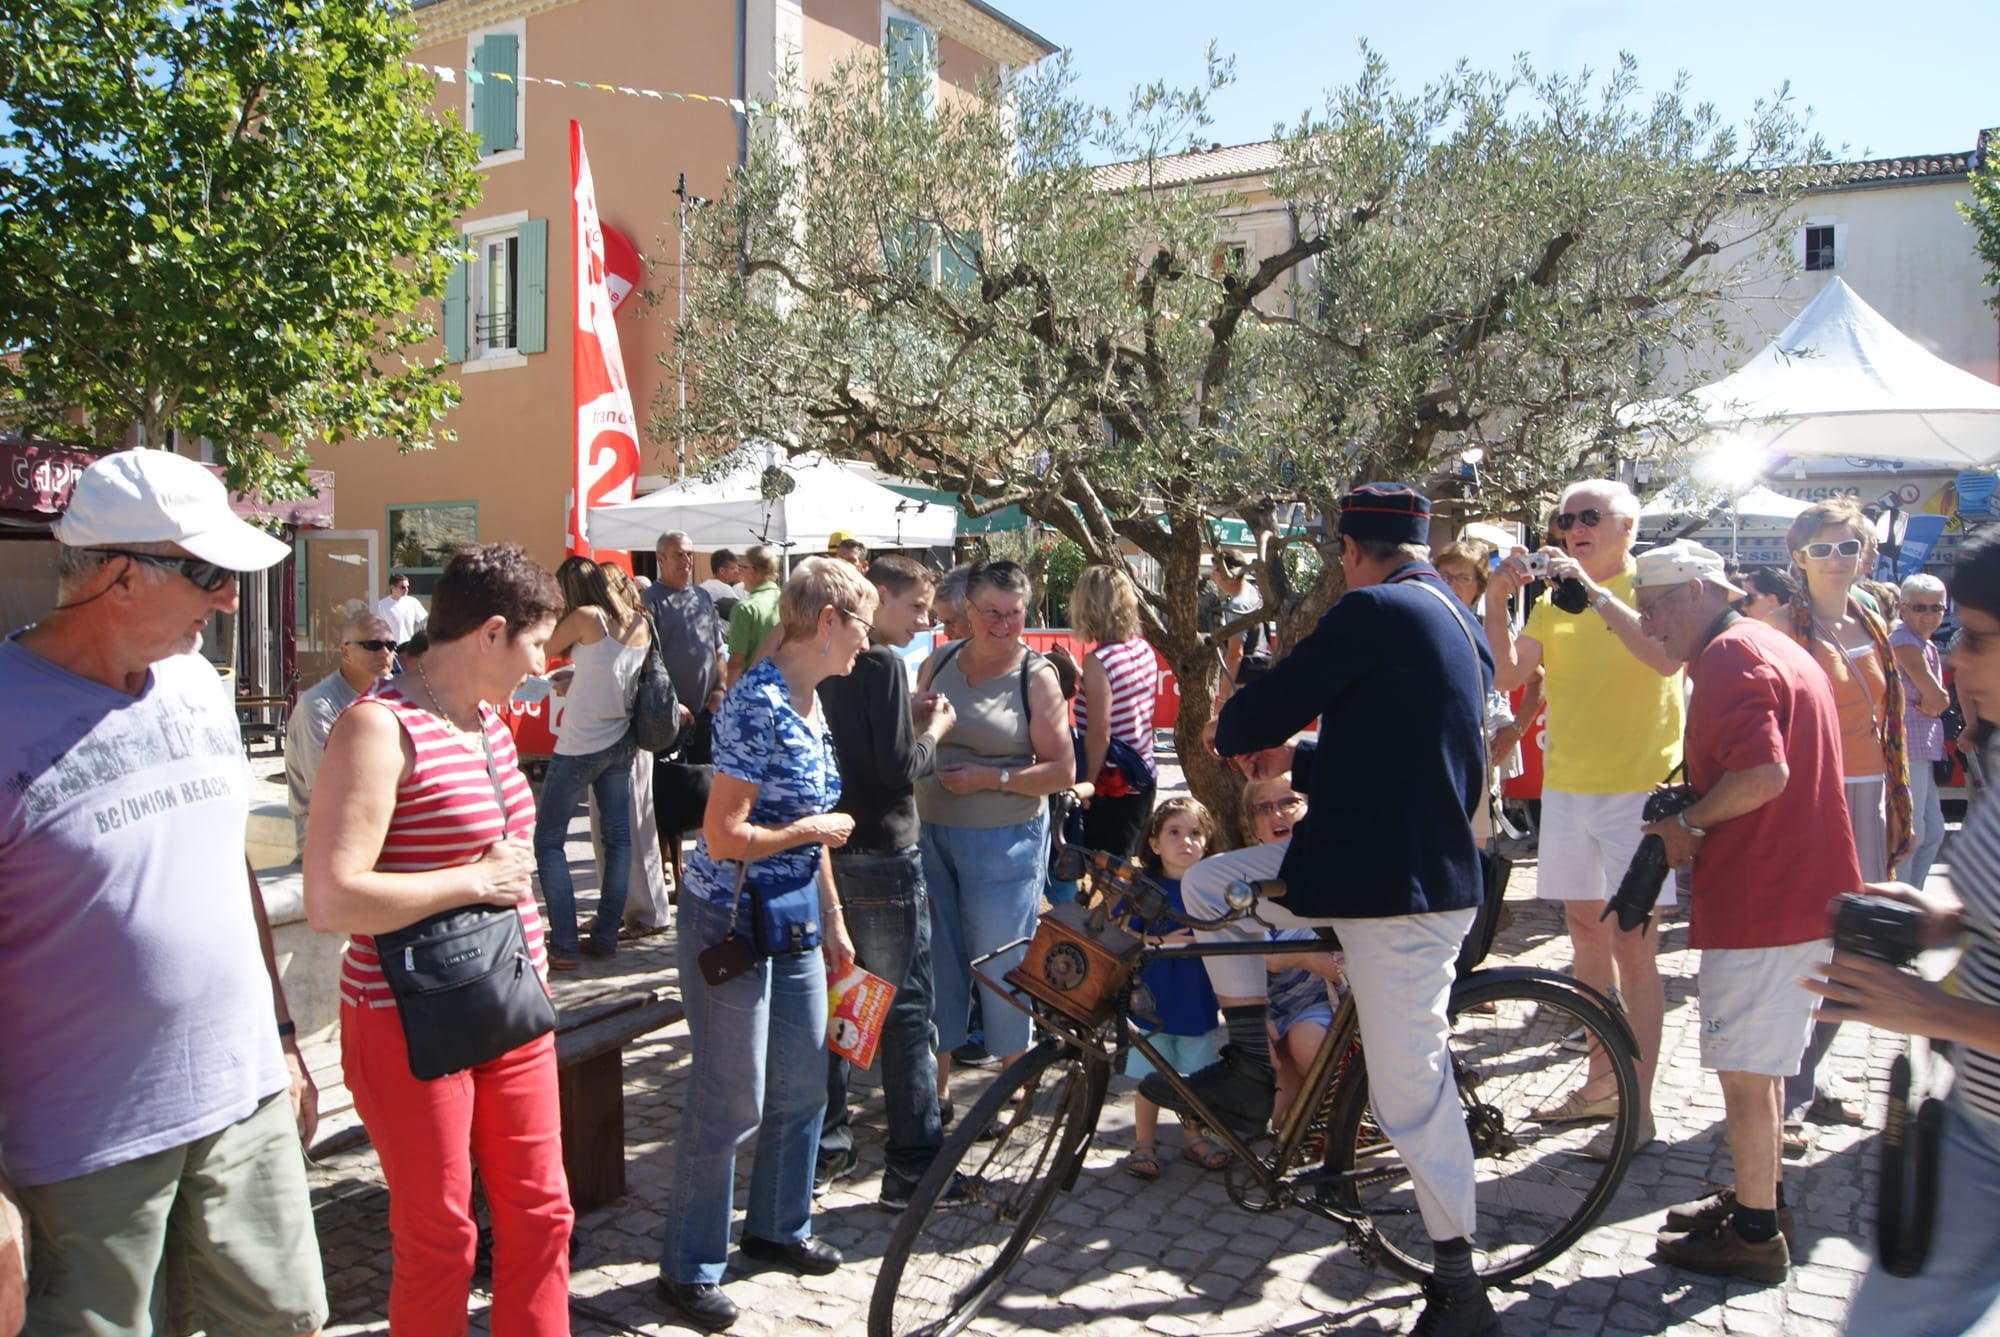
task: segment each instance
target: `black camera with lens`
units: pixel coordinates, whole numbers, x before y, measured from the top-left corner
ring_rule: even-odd
[[[1848,893],[1835,898],[1833,943],[1837,950],[1865,956],[1899,967],[1909,965],[1921,951],[1926,914],[1923,910],[1900,901],[1876,895]]]
[[[1650,832],[1642,840],[1621,880],[1618,890],[1607,905],[1600,919],[1617,915],[1620,929],[1627,932],[1646,927],[1670,869],[1663,840]],[[1677,784],[1659,787],[1649,795],[1642,808],[1642,820],[1649,824],[1674,816],[1692,806],[1700,797],[1690,784]]]

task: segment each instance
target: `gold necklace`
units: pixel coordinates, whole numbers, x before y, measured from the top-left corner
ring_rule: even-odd
[[[473,732],[469,726],[461,725],[432,684],[423,663],[420,658],[416,666],[417,673],[427,693],[448,725],[461,733]]]

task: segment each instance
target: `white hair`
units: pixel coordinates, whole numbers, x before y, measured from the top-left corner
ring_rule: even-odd
[[[1586,479],[1573,482],[1564,489],[1559,499],[1558,511],[1566,510],[1571,498],[1581,492],[1606,498],[1613,514],[1637,520],[1640,513],[1640,502],[1630,488],[1620,481],[1609,479]]]
[[[1900,591],[1905,599],[1914,594],[1921,593],[1930,593],[1945,594],[1946,585],[1937,577],[1921,572],[1907,577],[1901,582]]]
[[[664,553],[669,542],[673,540],[680,540],[683,545],[692,548],[692,541],[688,533],[683,530],[671,530],[664,533],[656,540],[655,549],[656,555]]]

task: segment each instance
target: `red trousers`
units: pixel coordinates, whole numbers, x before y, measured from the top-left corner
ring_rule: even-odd
[[[561,1158],[559,1106],[553,1036],[544,1036],[479,1067],[428,1082],[412,1077],[397,1010],[344,1005],[341,1010],[343,1076],[380,1159],[388,1190],[393,1263],[388,1314],[391,1333],[411,1337],[462,1337],[468,1329],[468,1301],[478,1233],[471,1206],[473,1170],[478,1169],[492,1220],[494,1239],[492,1337],[568,1337],[568,1242],[574,1217]]]

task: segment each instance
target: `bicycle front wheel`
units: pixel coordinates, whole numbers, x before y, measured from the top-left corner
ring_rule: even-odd
[[[1564,977],[1516,968],[1473,974],[1452,993],[1449,1051],[1473,1151],[1477,1216],[1473,1265],[1488,1283],[1506,1282],[1531,1273],[1561,1254],[1589,1228],[1616,1192],[1633,1149],[1639,1114],[1634,1050],[1628,1030],[1588,993]],[[1371,1221],[1389,1269],[1419,1282],[1432,1275],[1432,1250],[1412,1176],[1370,1112],[1365,1072],[1352,1075],[1330,1126],[1327,1167],[1346,1176],[1330,1190],[1338,1204]],[[1586,1087],[1594,1098],[1589,1119],[1537,1120]]]
[[[919,1185],[882,1258],[869,1313],[869,1337],[947,1337],[961,1331],[991,1299],[1028,1246],[1059,1191],[1068,1185],[1084,1151],[1103,1097],[1103,1080],[1073,1045],[1049,1037],[1023,1054],[991,1085],[947,1139]]]

